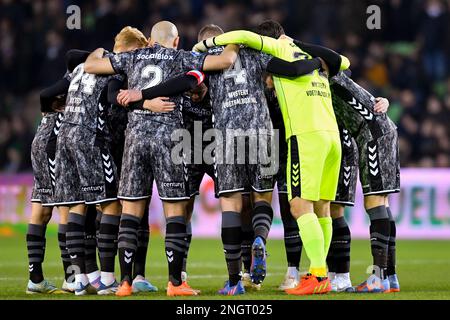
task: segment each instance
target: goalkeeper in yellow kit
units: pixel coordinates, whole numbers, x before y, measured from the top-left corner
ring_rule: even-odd
[[[289,294],[303,295],[310,294],[322,294],[331,291],[330,281],[327,277],[326,258],[332,235],[332,221],[330,215],[330,201],[335,199],[341,160],[341,147],[338,128],[334,114],[328,77],[326,73],[315,70],[310,74],[296,78],[273,77],[276,91],[284,121],[288,146],[287,181],[291,213],[297,221],[305,250],[311,262],[309,272],[296,288],[285,290]],[[313,58],[293,43],[291,39],[280,37],[285,34],[280,24],[273,21],[266,21],[258,27],[260,33],[266,36],[247,31],[233,31],[202,41],[195,46],[193,50],[204,51],[210,47],[229,44],[242,44],[287,61],[293,61]],[[331,75],[350,67],[348,59],[338,55],[338,65],[329,65]]]

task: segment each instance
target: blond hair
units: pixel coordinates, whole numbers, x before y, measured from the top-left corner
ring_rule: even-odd
[[[130,26],[126,26],[116,35],[115,40],[115,48],[119,46],[123,48],[137,47],[140,48],[145,47],[149,44],[146,38],[142,32],[136,28],[134,28]]]

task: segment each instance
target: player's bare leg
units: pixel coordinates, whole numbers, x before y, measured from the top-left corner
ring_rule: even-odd
[[[390,236],[390,221],[388,212],[386,206],[386,195],[369,195],[364,197],[364,205],[370,220],[370,233],[371,249],[373,260],[373,272],[368,279],[354,289],[358,292],[388,292],[390,288],[387,276],[388,256],[388,252]]]
[[[327,256],[328,272],[332,287],[332,291],[339,292],[344,291],[352,287],[350,277],[350,255],[351,235],[350,230],[344,216],[345,206],[341,204],[331,203],[330,207],[330,211],[333,223],[333,233],[330,248]]]
[[[43,207],[41,203],[33,202],[31,216],[29,221],[27,234],[26,236],[29,265],[29,279],[26,292],[28,294],[47,293],[45,294],[63,293],[63,291],[57,289],[55,286],[44,279],[42,268],[42,264],[44,260],[46,243],[45,233],[46,231],[46,227],[51,218],[53,207]]]

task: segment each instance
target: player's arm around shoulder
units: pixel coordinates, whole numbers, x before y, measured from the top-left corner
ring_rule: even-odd
[[[86,73],[95,74],[114,74],[116,73],[111,63],[110,58],[106,57],[103,57],[105,50],[102,48],[98,48],[89,55],[85,62],[84,69]]]
[[[253,49],[269,54],[276,57],[280,57],[280,51],[282,47],[282,43],[277,39],[271,38],[266,36],[262,36],[256,33],[250,31],[242,30],[238,30],[225,33],[218,36],[209,38],[198,43],[194,47],[193,51],[204,52],[211,47],[232,44],[241,44]]]
[[[203,71],[214,71],[227,69],[231,67],[237,59],[239,52],[239,45],[227,45],[221,54],[217,56],[213,55],[207,55],[204,61],[203,67]]]

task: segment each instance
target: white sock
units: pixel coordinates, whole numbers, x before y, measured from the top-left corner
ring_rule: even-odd
[[[88,278],[90,283],[92,283],[100,277],[100,271],[98,270],[95,271],[88,274],[87,275]]]
[[[101,272],[101,281],[104,285],[108,286],[114,283],[115,279],[114,274],[113,272]]]
[[[146,279],[141,275],[138,275],[134,278],[133,282],[136,281],[142,281]]]
[[[84,286],[88,284],[89,282],[89,280],[87,276],[85,275],[87,274],[83,274],[79,273],[81,274],[76,274],[75,277],[75,281],[76,283],[80,283]]]
[[[288,275],[297,279],[298,279],[298,276],[299,272],[297,268],[295,267],[288,267]]]
[[[336,277],[344,278],[348,279],[350,278],[350,274],[348,273],[336,273]]]

